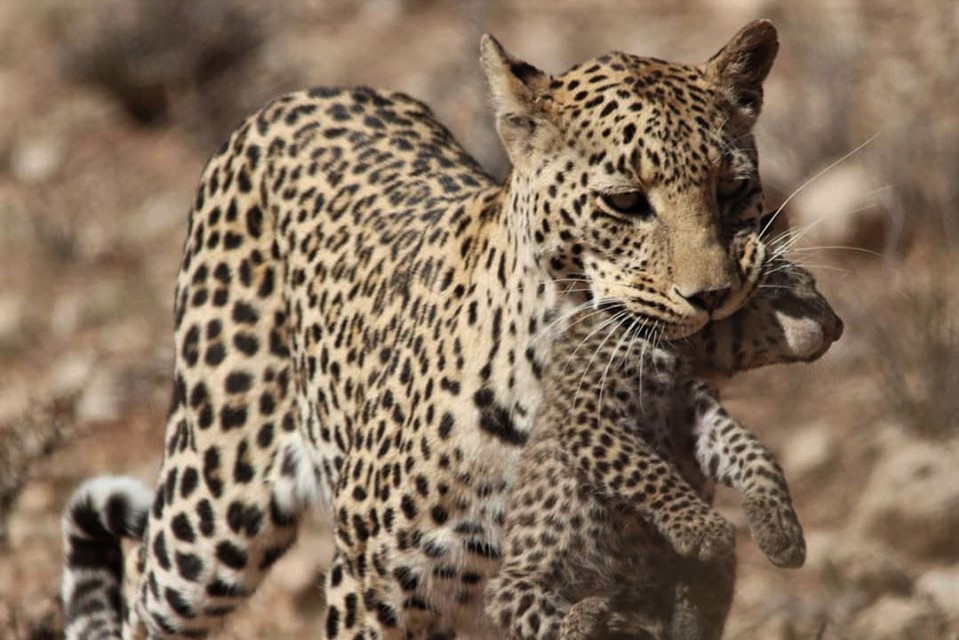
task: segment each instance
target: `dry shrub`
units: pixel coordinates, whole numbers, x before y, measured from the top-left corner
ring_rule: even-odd
[[[9,424],[0,424],[0,545],[6,544],[8,519],[16,500],[27,481],[31,479],[31,471],[36,464],[52,454],[72,432],[74,425],[75,397],[64,397],[45,403],[35,403],[35,409],[19,419]]]
[[[0,636],[7,640],[57,640],[64,637],[64,614],[58,598],[51,596],[42,602],[34,603],[33,611],[27,612],[21,611],[4,602],[0,602],[0,627],[5,633]]]
[[[99,88],[112,96],[135,121],[149,125],[175,123],[201,135],[198,144],[206,146],[220,142],[240,119],[266,99],[294,84],[286,73],[258,73],[261,50],[271,31],[275,29],[278,13],[256,10],[252,4],[227,0],[100,0],[92,9],[72,20],[64,19],[64,68],[70,77]]]
[[[907,266],[898,277],[890,278],[890,290],[873,305],[877,312],[871,315],[872,344],[876,352],[885,384],[884,395],[890,412],[911,432],[922,437],[944,439],[959,436],[959,299],[954,257],[947,253],[930,261],[940,269],[912,269]]]
[[[817,170],[879,132],[879,137],[857,157],[870,177],[871,184],[886,187],[887,198],[876,203],[892,226],[902,224],[907,228],[886,230],[905,239],[930,238],[946,247],[959,248],[959,142],[959,85],[956,81],[959,32],[955,27],[955,3],[950,0],[919,0],[909,3],[879,0],[826,11],[823,3],[796,4],[781,1],[770,4],[770,16],[779,24],[784,51],[773,78],[785,79],[784,95],[771,100],[760,127],[772,140],[768,147],[777,149],[777,157],[767,155],[769,186],[797,185]],[[899,245],[893,250],[905,252],[907,248]],[[801,136],[795,128],[801,122]]]

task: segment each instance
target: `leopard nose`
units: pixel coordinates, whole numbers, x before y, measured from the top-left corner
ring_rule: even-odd
[[[720,307],[729,295],[732,287],[727,284],[723,284],[713,288],[700,290],[690,294],[686,294],[682,290],[677,288],[677,293],[691,304],[701,310],[711,313]]]

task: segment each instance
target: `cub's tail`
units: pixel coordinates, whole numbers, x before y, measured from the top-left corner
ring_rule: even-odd
[[[66,615],[66,640],[94,640],[119,639],[122,633],[121,593],[124,561],[121,541],[124,537],[142,540],[154,493],[141,482],[130,477],[102,476],[87,481],[74,492],[62,517],[65,562],[61,587],[61,595]]]

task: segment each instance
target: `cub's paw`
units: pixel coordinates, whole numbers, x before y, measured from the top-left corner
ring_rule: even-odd
[[[596,638],[605,637],[609,620],[611,613],[609,600],[604,597],[593,596],[583,599],[572,606],[564,618],[560,636],[560,640],[589,640]]]
[[[743,508],[754,540],[773,565],[784,568],[799,568],[805,563],[806,548],[802,528],[787,496],[779,498],[757,493],[747,493],[743,501]]]
[[[735,549],[735,527],[717,512],[710,510],[705,510],[697,515],[678,519],[669,526],[665,533],[676,552],[685,557],[697,558],[703,560],[710,560],[730,555]]]

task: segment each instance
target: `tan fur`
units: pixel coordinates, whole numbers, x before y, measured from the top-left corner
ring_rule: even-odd
[[[401,94],[359,89],[317,89],[282,96],[246,120],[206,166],[192,211],[176,294],[176,360],[173,397],[155,503],[146,521],[141,572],[123,627],[102,628],[89,638],[144,634],[158,638],[200,637],[254,592],[274,561],[294,542],[299,518],[315,502],[329,502],[337,552],[327,579],[326,637],[418,639],[492,632],[482,606],[483,587],[499,568],[501,528],[516,464],[538,411],[554,333],[574,306],[591,307],[597,314],[626,313],[671,337],[689,335],[741,307],[763,262],[757,225],[762,197],[748,108],[731,101],[728,84],[695,67],[614,52],[553,76],[517,61],[484,39],[484,64],[494,96],[495,118],[514,167],[504,184],[496,185],[422,103]],[[604,203],[623,190],[645,190],[656,214],[643,217],[611,212]],[[112,604],[113,581],[80,589],[102,609]],[[735,42],[726,49],[749,68],[769,65]],[[79,614],[68,628],[68,638],[80,637],[85,618]],[[83,544],[82,534],[70,528],[66,540]],[[92,563],[93,552],[75,558]]]

